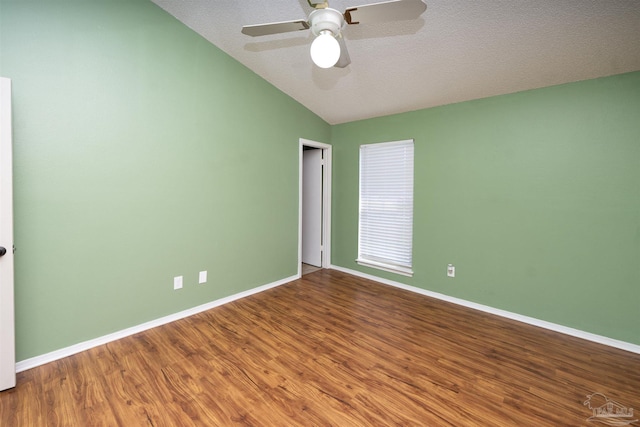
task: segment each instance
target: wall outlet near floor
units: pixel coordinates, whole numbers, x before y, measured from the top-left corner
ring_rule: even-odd
[[[447,276],[450,277],[455,277],[455,266],[452,264],[448,264],[447,269]]]
[[[183,276],[176,276],[178,277],[174,277],[174,290],[177,290],[182,288],[183,286]]]
[[[200,271],[199,274],[199,284],[202,284],[207,282],[207,271]]]

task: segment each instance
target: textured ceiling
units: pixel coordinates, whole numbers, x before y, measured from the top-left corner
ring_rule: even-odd
[[[425,0],[429,8],[418,20],[379,24],[347,26],[344,32],[352,62],[347,68],[320,69],[311,62],[308,50],[313,38],[309,31],[250,38],[240,32],[243,25],[305,19],[311,10],[306,0],[152,0],[157,4],[218,47],[331,124],[335,124],[581,80],[640,70],[640,0]],[[330,0],[330,6],[342,12],[348,7],[375,3],[380,0]]]

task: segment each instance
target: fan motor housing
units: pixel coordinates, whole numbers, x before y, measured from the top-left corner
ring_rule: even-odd
[[[336,37],[340,32],[345,23],[343,16],[339,11],[329,8],[324,9],[313,10],[309,16],[309,21],[312,33],[317,37],[321,32],[329,30]]]

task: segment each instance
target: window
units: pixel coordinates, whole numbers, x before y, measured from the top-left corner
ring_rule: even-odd
[[[360,145],[360,189],[358,263],[364,265],[409,276],[413,275],[412,266],[414,144],[412,140],[394,142]]]

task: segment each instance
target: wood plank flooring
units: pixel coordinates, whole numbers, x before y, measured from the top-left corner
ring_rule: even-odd
[[[0,393],[0,426],[406,426],[590,426],[603,424],[586,420],[594,413],[582,403],[595,391],[640,413],[640,356],[461,307],[330,270],[320,270],[294,282],[237,301],[19,374],[17,388]]]

